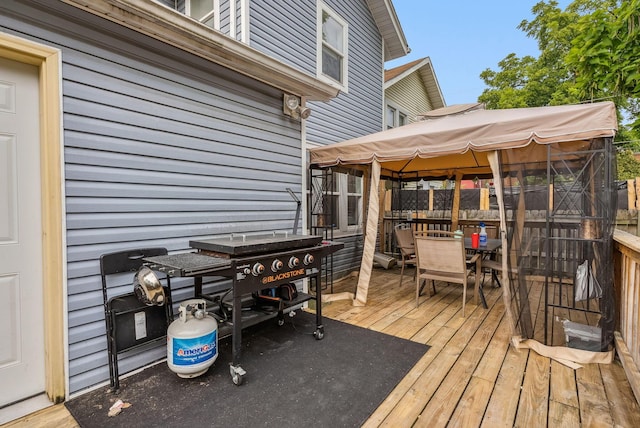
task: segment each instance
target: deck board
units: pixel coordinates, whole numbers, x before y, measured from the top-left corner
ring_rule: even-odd
[[[550,380],[549,371],[550,362],[548,358],[543,357],[534,352],[530,352],[526,368],[526,371],[522,387],[516,420],[516,426],[525,427],[538,427],[546,425],[548,413],[549,381]]]
[[[589,364],[576,371],[577,386],[580,403],[580,414],[583,425],[591,427],[607,427],[614,426],[613,421],[611,408],[608,402],[604,388],[599,366],[594,364]]]
[[[359,311],[357,317],[359,325],[430,345],[431,349],[363,425],[367,427],[440,426],[506,426],[638,426],[640,411],[619,363],[603,366],[595,365],[579,374],[582,369],[574,370],[528,350],[517,350],[510,345],[511,329],[505,316],[501,289],[485,288],[489,309],[474,305],[469,292],[466,318],[461,318],[461,289],[457,286],[448,287],[438,283],[438,293],[428,298],[421,298],[421,305],[416,309],[406,305],[414,296],[415,291],[405,283],[402,288],[391,288],[398,296],[390,301],[386,291],[384,300],[389,303],[388,309],[376,302],[369,318],[366,309]],[[536,334],[544,335],[544,291],[541,284],[529,294],[529,305],[534,316],[533,325]],[[376,284],[384,283],[385,275],[392,284],[397,273],[392,271],[376,273]],[[554,342],[563,339],[556,326],[549,325]],[[368,296],[375,296],[376,287],[370,287]]]

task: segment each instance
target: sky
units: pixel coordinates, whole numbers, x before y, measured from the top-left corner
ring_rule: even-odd
[[[521,21],[534,19],[530,9],[540,0],[393,0],[394,7],[411,51],[407,56],[385,63],[385,69],[390,69],[421,58],[430,57],[446,105],[476,102],[486,86],[479,76],[487,68],[498,71],[498,63],[510,53],[514,53],[519,57],[527,55],[538,57],[539,53],[536,40],[527,37],[525,33],[517,28]],[[559,6],[564,9],[571,2],[568,0],[558,0]]]

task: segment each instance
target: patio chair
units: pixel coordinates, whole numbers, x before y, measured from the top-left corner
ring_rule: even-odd
[[[394,229],[397,246],[400,251],[401,258],[400,262],[401,266],[401,274],[399,286],[402,285],[404,270],[406,265],[416,266],[416,258],[413,237],[413,232],[409,225],[405,224],[399,224]]]
[[[467,278],[471,271],[469,267],[475,265],[476,259],[481,256],[477,254],[467,260],[463,239],[454,237],[453,232],[439,231],[434,231],[415,232],[414,239],[417,265],[416,270],[416,307],[419,307],[419,299],[422,288],[420,283],[424,280],[439,281],[461,284],[463,288],[462,316],[465,316],[466,293],[467,287]]]
[[[487,259],[482,260],[482,265],[483,271],[488,270],[491,272],[492,284],[493,285],[497,284],[498,287],[502,287],[501,286],[500,278],[503,271],[502,260],[502,252],[500,251],[493,258]],[[509,274],[514,275],[518,275],[518,269],[515,267],[509,267],[508,270]],[[515,259],[515,255],[512,253],[512,260]],[[483,280],[484,282],[484,275]]]

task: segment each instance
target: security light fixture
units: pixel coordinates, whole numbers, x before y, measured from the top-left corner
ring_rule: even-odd
[[[306,119],[310,116],[311,110],[307,107],[302,106],[300,98],[294,95],[287,94],[285,93],[283,97],[283,113],[295,119],[301,118]]]

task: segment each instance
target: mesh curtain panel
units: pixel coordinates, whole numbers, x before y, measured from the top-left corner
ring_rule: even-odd
[[[419,213],[427,218],[451,220],[451,210],[453,206],[454,188],[452,180],[437,180],[438,188],[429,189],[430,185],[429,181],[422,180],[422,181],[396,179],[387,181],[391,184],[392,198],[392,211],[402,218],[402,214],[406,215],[409,211],[416,217]]]
[[[611,349],[615,321],[613,271],[613,233],[617,203],[615,149],[610,138],[581,143],[559,144],[544,146],[534,144],[522,149],[505,150],[501,152],[501,176],[507,222],[507,238],[509,251],[502,255],[508,257],[511,309],[520,334],[525,338],[535,339],[547,345],[567,346],[596,351],[606,351]]]

